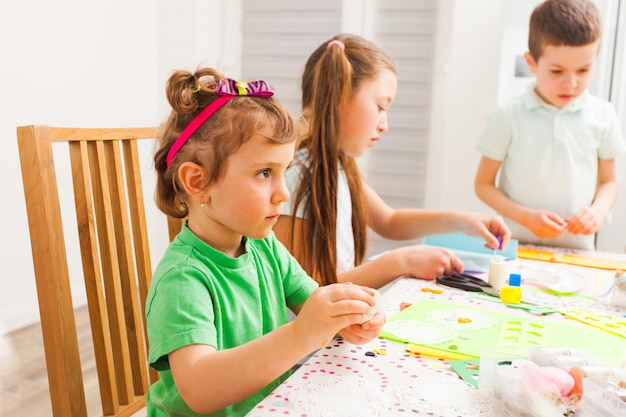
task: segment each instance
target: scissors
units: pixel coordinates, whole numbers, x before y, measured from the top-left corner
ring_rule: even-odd
[[[467,274],[457,273],[450,275],[445,275],[439,276],[436,280],[438,284],[473,292],[480,293],[476,296],[483,296],[490,301],[494,301],[494,297],[499,297],[499,291],[494,288],[488,283],[481,279]],[[522,309],[533,314],[544,315],[554,313],[558,311],[555,307],[538,305],[528,302],[522,302],[517,304],[505,304],[509,307]]]
[[[436,282],[439,284],[467,291],[476,292],[483,292],[493,296],[499,297],[499,291],[493,288],[490,284],[479,278],[467,274],[459,273],[454,273],[450,275],[444,275],[437,277]]]

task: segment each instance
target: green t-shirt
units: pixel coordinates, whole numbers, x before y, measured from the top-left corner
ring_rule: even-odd
[[[246,239],[244,254],[236,258],[232,258],[204,243],[184,224],[180,233],[167,249],[153,276],[146,303],[147,324],[150,347],[149,358],[150,365],[160,373],[160,380],[151,386],[148,394],[147,407],[148,417],[179,416],[198,416],[183,401],[174,383],[169,366],[168,353],[190,344],[206,344],[221,350],[239,346],[270,332],[288,321],[287,308],[304,302],[318,285],[308,276],[287,250],[275,237],[273,233],[263,239]],[[252,396],[210,415],[215,416],[243,416],[282,382],[289,374],[285,374]]]

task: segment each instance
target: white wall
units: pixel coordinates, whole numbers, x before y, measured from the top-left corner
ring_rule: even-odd
[[[480,156],[473,149],[483,124],[496,104],[499,72],[500,46],[503,6],[505,2],[498,0],[440,0],[440,10],[433,96],[425,204],[425,208],[489,212],[474,194],[473,185],[474,174]]]
[[[171,70],[177,68],[193,69],[201,62],[216,66],[231,58],[231,65],[237,65],[238,61],[222,51],[234,37],[221,35],[221,14],[238,1],[208,0],[187,1],[184,8],[177,0],[138,0],[134,1],[112,0],[101,2],[77,0],[59,0],[52,2],[37,0],[24,0],[17,2],[3,2],[0,6],[0,56],[3,63],[0,67],[0,83],[1,99],[0,135],[4,147],[0,155],[3,200],[0,245],[0,326],[10,330],[38,320],[38,310],[15,129],[18,125],[41,124],[91,127],[100,126],[156,126],[169,112],[164,93],[164,83]],[[153,262],[157,261],[167,239],[165,233],[156,232],[164,227],[164,217],[155,210],[147,214],[155,254]],[[85,299],[81,275],[74,276],[76,267],[80,268],[80,261],[74,258],[71,262],[74,302],[80,303]],[[151,170],[151,150],[150,146],[143,151],[146,170]],[[147,182],[145,200],[152,199],[153,187]],[[62,205],[71,207],[74,201],[68,200]],[[77,242],[69,242],[68,246],[77,247]]]

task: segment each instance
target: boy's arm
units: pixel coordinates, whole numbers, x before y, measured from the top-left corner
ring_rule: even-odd
[[[613,207],[616,200],[618,187],[617,184],[616,172],[614,159],[598,159],[598,183],[592,207],[593,208],[603,215],[603,220],[606,218]]]
[[[496,187],[495,182],[498,171],[501,165],[501,161],[494,160],[488,157],[482,156],[475,177],[475,193],[483,202],[500,214],[522,224],[523,216],[525,208],[512,200]]]
[[[568,225],[568,232],[575,234],[593,234],[597,232],[605,221],[614,205],[617,195],[617,183],[614,159],[598,159],[598,182],[594,199],[590,207],[586,207],[580,210],[573,216]]]
[[[509,218],[531,230],[536,236],[544,238],[552,238],[556,237],[563,231],[566,224],[564,220],[557,214],[546,210],[534,209],[530,209],[520,204],[513,201],[495,186],[495,179],[501,165],[500,161],[495,160],[482,156],[475,178],[475,193],[482,201],[502,215]]]

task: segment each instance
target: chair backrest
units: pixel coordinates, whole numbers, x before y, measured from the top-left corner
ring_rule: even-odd
[[[87,417],[87,409],[72,297],[69,271],[59,197],[59,188],[73,189],[69,184],[57,184],[52,142],[66,142],[69,150],[80,249],[102,407],[104,416],[129,416],[144,407],[147,387],[159,376],[148,368],[144,305],[152,271],[149,249],[138,147],[139,140],[156,138],[157,128],[64,128],[32,125],[17,127],[17,133],[30,234],[52,408],[54,417]],[[168,218],[170,239],[180,230],[180,220]]]

